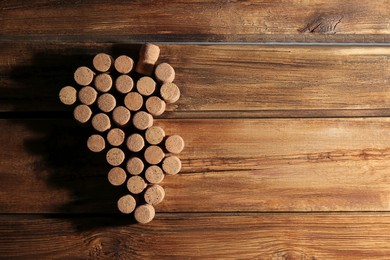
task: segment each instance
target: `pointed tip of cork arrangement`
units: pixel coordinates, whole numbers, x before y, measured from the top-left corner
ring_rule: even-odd
[[[59,93],[59,98],[62,103],[66,105],[72,105],[76,102],[77,98],[77,91],[74,87],[70,86],[66,86],[62,88]]]
[[[148,223],[154,219],[155,215],[155,210],[153,206],[149,204],[146,204],[139,206],[135,209],[134,216],[137,222],[144,224]]]

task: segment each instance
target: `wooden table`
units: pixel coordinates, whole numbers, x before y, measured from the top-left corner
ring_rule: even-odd
[[[385,0],[340,1],[336,0],[283,1],[56,1],[35,0],[31,1],[1,1],[0,6],[0,212],[0,257],[6,259],[208,259],[212,258],[269,259],[389,259],[390,251],[390,47],[389,2]],[[125,190],[110,186],[106,178],[108,168],[102,156],[88,153],[85,142],[91,129],[78,126],[72,118],[71,111],[60,104],[57,96],[60,88],[71,83],[73,70],[81,65],[90,64],[92,56],[99,52],[137,56],[141,42],[156,42],[161,48],[161,60],[171,63],[177,71],[176,82],[183,92],[180,101],[155,122],[167,131],[182,135],[187,145],[180,157],[183,163],[182,174],[165,178],[166,199],[157,208],[156,219],[146,225],[139,225],[117,212],[115,202]]]

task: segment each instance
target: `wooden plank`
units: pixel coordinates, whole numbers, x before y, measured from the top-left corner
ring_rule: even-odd
[[[176,82],[181,88],[182,96],[178,103],[168,109],[177,111],[166,115],[173,118],[194,117],[233,117],[252,116],[294,117],[305,116],[310,117],[325,116],[389,116],[390,98],[389,78],[390,74],[389,64],[390,48],[384,47],[330,46],[272,46],[250,45],[161,45],[162,53],[160,61],[169,61],[177,70]],[[58,91],[63,85],[73,84],[73,72],[79,65],[91,65],[92,55],[105,50],[116,55],[126,53],[136,57],[139,45],[128,46],[107,44],[68,44],[2,43],[0,50],[0,80],[1,84],[0,111],[4,112],[15,111],[63,111],[67,109],[58,100]]]
[[[223,215],[159,214],[155,220],[146,225],[131,225],[131,221],[118,217],[101,217],[97,216],[70,218],[38,218],[3,216],[0,222],[0,255],[5,258],[75,259],[211,259],[239,258],[244,259],[387,259],[390,252],[388,244],[390,237],[390,214],[344,214],[256,214],[229,216]]]
[[[128,1],[90,1],[86,2],[42,1],[35,0],[26,2],[16,1],[5,1],[0,4],[0,25],[2,29],[0,37],[5,40],[28,39],[64,41],[68,40],[101,41],[107,42],[116,41],[128,42],[151,41],[214,41],[257,42],[261,41],[306,42],[390,42],[388,21],[389,17],[389,6],[386,0],[375,0],[349,1],[327,0],[302,1],[298,0],[278,1],[267,1],[263,0],[253,1],[180,1],[176,0],[160,2]],[[29,38],[25,36],[36,36]]]
[[[281,211],[389,211],[390,185],[388,180],[390,164],[390,118],[342,119],[216,119],[158,120],[154,123],[163,127],[167,134],[178,134],[184,137],[187,146],[180,156],[183,164],[182,174],[175,176],[167,176],[163,184],[166,189],[166,200],[156,208],[160,212],[224,212]],[[115,201],[126,192],[125,188],[111,187],[106,178],[108,168],[104,161],[104,155],[95,155],[87,151],[85,142],[90,131],[66,120],[1,120],[0,124],[2,131],[0,142],[5,146],[0,152],[0,213],[64,213],[97,212],[104,213],[117,212]]]

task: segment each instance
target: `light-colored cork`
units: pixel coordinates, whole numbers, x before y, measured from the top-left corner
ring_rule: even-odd
[[[78,98],[81,103],[87,105],[92,105],[96,100],[97,96],[97,92],[93,87],[89,86],[84,86],[86,87],[81,88],[78,93]]]
[[[134,216],[136,220],[136,221],[142,224],[146,224],[153,220],[153,219],[155,216],[155,210],[153,206],[148,204],[146,204],[144,205],[139,206],[135,209]]]
[[[170,83],[174,81],[175,77],[175,71],[171,65],[167,63],[162,63],[158,65],[157,65],[155,69],[155,76],[158,82],[163,83]]]
[[[73,112],[74,117],[77,121],[81,123],[85,123],[88,122],[92,115],[92,110],[86,105],[83,104],[81,105],[76,106]]]
[[[112,78],[109,74],[105,73],[101,73],[95,77],[94,84],[95,88],[100,92],[107,92],[112,88],[112,84],[113,84]]]
[[[119,166],[124,161],[125,157],[125,156],[124,152],[120,149],[116,147],[115,148],[111,148],[107,153],[106,155],[106,159],[109,164],[113,166]]]
[[[100,72],[106,72],[110,70],[113,66],[114,61],[112,57],[112,56],[109,55],[104,53],[100,53],[96,55],[95,56],[93,59],[93,65],[96,70]]]
[[[149,113],[154,116],[158,116],[164,113],[166,108],[166,104],[163,100],[156,96],[150,96],[146,101],[146,108]]]
[[[87,141],[87,146],[90,151],[95,152],[101,152],[105,147],[105,140],[101,135],[95,134],[89,137]]]
[[[108,143],[112,145],[113,146],[119,146],[123,143],[125,139],[125,135],[124,131],[119,128],[114,128],[110,130],[109,131],[107,134],[107,139]]]
[[[78,68],[77,68],[75,72],[74,73],[74,78],[77,84],[84,86],[90,85],[90,84],[93,80],[95,73],[90,69],[87,67],[83,66]]]
[[[139,59],[135,70],[139,73],[145,75],[151,76],[153,73],[155,64],[157,61],[159,57],[160,52],[160,48],[156,45],[148,43],[146,44],[145,44],[141,47],[140,52]]]
[[[149,204],[154,206],[157,205],[162,202],[165,196],[165,192],[164,188],[159,185],[155,184],[148,187],[145,192],[144,195],[145,202]]]
[[[128,93],[133,89],[134,83],[133,79],[128,75],[121,75],[116,79],[115,84],[115,86],[117,91],[123,94],[127,94]]]
[[[108,176],[108,181],[114,186],[119,186],[125,183],[127,177],[126,173],[124,169],[120,167],[113,167],[109,172],[107,178]]]
[[[184,148],[185,145],[182,137],[178,135],[172,135],[167,138],[165,142],[165,147],[168,152],[177,154],[181,152]]]
[[[139,111],[143,104],[143,98],[139,93],[135,92],[130,92],[125,96],[124,103],[127,108],[131,111]]]
[[[127,138],[126,145],[129,150],[133,152],[138,152],[142,150],[145,144],[143,137],[139,134],[136,133],[131,135]]]
[[[145,130],[153,125],[153,117],[149,113],[142,111],[138,111],[133,117],[133,124],[137,129],[141,130]]]
[[[163,160],[162,167],[163,170],[166,174],[173,175],[177,174],[181,169],[181,162],[179,158],[175,156],[168,156]]]
[[[120,198],[117,203],[117,208],[118,206],[119,211],[125,214],[129,214],[133,212],[136,206],[136,201],[133,196],[132,196],[128,194]]]
[[[107,113],[112,111],[116,106],[116,100],[114,96],[112,94],[108,93],[104,93],[98,97],[97,102],[98,108],[102,111]]]
[[[130,177],[127,183],[127,187],[129,191],[133,194],[138,194],[142,192],[146,187],[147,185],[143,178],[139,176],[134,176]]]
[[[77,98],[77,91],[74,87],[70,86],[66,86],[62,88],[59,93],[59,98],[62,103],[66,105],[72,105],[76,102]]]
[[[126,168],[129,174],[130,173],[132,175],[137,175],[141,174],[144,168],[144,164],[140,158],[136,157],[132,157],[127,161]]]
[[[104,132],[111,128],[111,124],[110,119],[107,114],[101,113],[99,113],[92,117],[92,125],[95,130],[99,132]]]
[[[151,77],[145,76],[138,80],[136,86],[139,93],[144,96],[149,96],[154,93],[154,92],[156,89],[156,83]]]
[[[165,136],[165,132],[161,127],[157,126],[153,126],[149,128],[148,128],[145,133],[145,138],[148,143],[154,145],[161,143]]]
[[[126,74],[130,73],[133,68],[134,62],[131,58],[125,55],[122,55],[115,59],[114,66],[117,71],[122,74]]]
[[[123,106],[118,106],[113,110],[112,115],[112,119],[115,124],[122,127],[126,126],[130,123],[131,115],[130,111],[125,107]]]
[[[144,153],[144,157],[146,161],[150,164],[154,165],[160,163],[165,156],[164,152],[163,151],[159,146],[153,145],[148,147],[147,147]]]
[[[161,86],[160,90],[160,94],[161,96],[165,101],[167,103],[175,103],[180,97],[180,90],[176,84],[174,83],[165,83]]]
[[[159,166],[155,165],[152,165],[148,167],[145,172],[145,178],[149,183],[153,184],[157,184],[162,182],[164,178],[164,174],[162,170]]]

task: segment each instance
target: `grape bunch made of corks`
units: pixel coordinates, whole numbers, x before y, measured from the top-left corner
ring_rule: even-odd
[[[176,102],[180,96],[180,90],[174,82],[175,72],[172,66],[167,63],[156,64],[160,53],[159,47],[153,44],[146,44],[141,47],[139,58],[136,65],[131,57],[123,55],[116,58],[104,53],[97,54],[92,60],[94,70],[84,66],[78,68],[74,73],[74,79],[79,87],[67,86],[60,89],[59,98],[63,104],[74,106],[73,114],[75,119],[82,124],[90,124],[96,133],[90,135],[87,141],[87,148],[93,152],[105,152],[107,162],[111,168],[108,173],[108,181],[115,186],[127,185],[128,194],[118,199],[117,204],[119,211],[125,214],[133,213],[136,220],[140,223],[148,223],[155,217],[155,206],[163,200],[165,195],[164,188],[159,185],[164,179],[165,174],[176,175],[181,169],[181,162],[177,155],[184,149],[184,141],[179,135],[171,134],[167,136],[163,128],[153,125],[154,116],[159,116],[163,114],[167,104]]]

